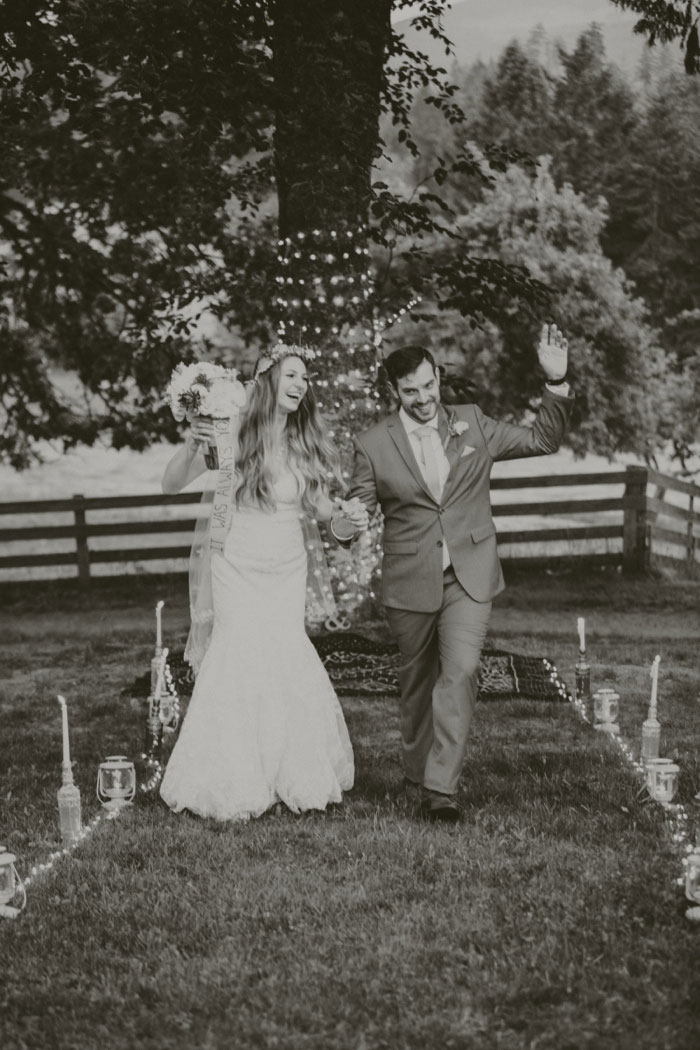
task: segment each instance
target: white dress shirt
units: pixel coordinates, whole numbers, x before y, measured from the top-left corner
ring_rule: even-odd
[[[410,445],[422,475],[427,482],[422,462],[421,445],[421,438],[414,432],[424,426],[429,426],[434,431],[431,435],[434,454],[438,469],[441,490],[443,489],[450,470],[450,464],[443,448],[438,429],[438,413],[426,424],[420,423],[409,416],[401,406],[398,414],[409,440]],[[446,541],[443,535],[443,571],[451,564],[451,560]]]

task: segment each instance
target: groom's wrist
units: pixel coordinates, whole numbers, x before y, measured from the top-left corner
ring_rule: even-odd
[[[563,382],[555,382],[547,380],[545,384],[545,388],[552,396],[567,399],[571,396],[571,387],[569,381],[565,379]]]
[[[562,385],[568,382],[567,374],[565,373],[561,378],[553,379],[545,376],[545,381],[546,385],[551,386],[557,386]]]
[[[360,531],[343,513],[331,517],[329,524],[330,531],[334,539],[343,546],[349,547]],[[350,525],[351,533],[347,530]],[[345,525],[344,529],[340,523]]]

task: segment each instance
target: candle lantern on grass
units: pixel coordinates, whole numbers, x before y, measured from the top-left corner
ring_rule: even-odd
[[[65,698],[59,694],[57,698],[62,710],[62,733],[63,749],[62,772],[62,785],[57,793],[60,829],[64,845],[71,846],[78,841],[82,833],[81,816],[81,801],[80,792],[73,779],[70,757],[67,706]]]
[[[585,621],[583,617],[578,617],[577,622],[577,627],[579,638],[579,656],[575,666],[575,693],[577,700],[587,704],[591,697],[591,672],[590,665],[587,659],[586,651],[585,628]]]
[[[169,651],[166,647],[165,649],[161,649],[158,659],[157,671],[155,684],[149,697],[149,706],[147,724],[145,749],[147,753],[157,750],[161,743],[164,726],[160,716],[160,707],[165,678],[165,668]]]
[[[647,718],[642,725],[642,736],[641,757],[645,766],[659,757],[660,743],[660,723],[657,717],[658,678],[660,659],[658,654],[654,659],[650,674],[652,681],[650,702]]]
[[[151,682],[150,693],[154,694],[161,660],[162,648],[162,622],[161,613],[164,603],[162,600],[157,603],[155,608],[156,626],[156,637],[154,654],[151,660]]]
[[[613,735],[619,735],[621,729],[617,723],[620,696],[613,688],[601,688],[595,692],[593,697],[594,729]]]
[[[4,846],[0,845],[0,916],[7,918],[15,918],[26,905],[26,890],[17,872],[15,865],[16,858],[14,854],[8,852]]]
[[[647,788],[651,797],[660,802],[670,802],[675,796],[677,788],[677,781],[680,767],[668,758],[653,758],[646,762],[646,778]]]
[[[109,756],[99,765],[97,780],[97,797],[104,807],[110,812],[117,812],[132,801],[135,795],[136,787],[136,777],[134,763],[130,761],[124,756]]]

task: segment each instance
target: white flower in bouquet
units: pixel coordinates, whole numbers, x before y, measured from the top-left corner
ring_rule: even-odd
[[[201,397],[199,413],[216,418],[231,418],[239,409],[245,405],[246,397],[245,389],[238,379],[236,370],[230,370],[227,376],[214,379],[209,389]]]
[[[207,362],[196,362],[189,365],[182,363],[175,367],[164,397],[169,403],[175,419],[179,421],[184,419],[188,413],[216,418],[231,418],[245,403],[245,390],[238,378],[237,370]]]

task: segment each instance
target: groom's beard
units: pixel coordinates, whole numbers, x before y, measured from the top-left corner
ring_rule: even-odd
[[[424,424],[430,422],[434,417],[437,411],[439,403],[438,399],[432,399],[424,404],[414,404],[409,408],[405,408],[407,414],[417,421]]]

